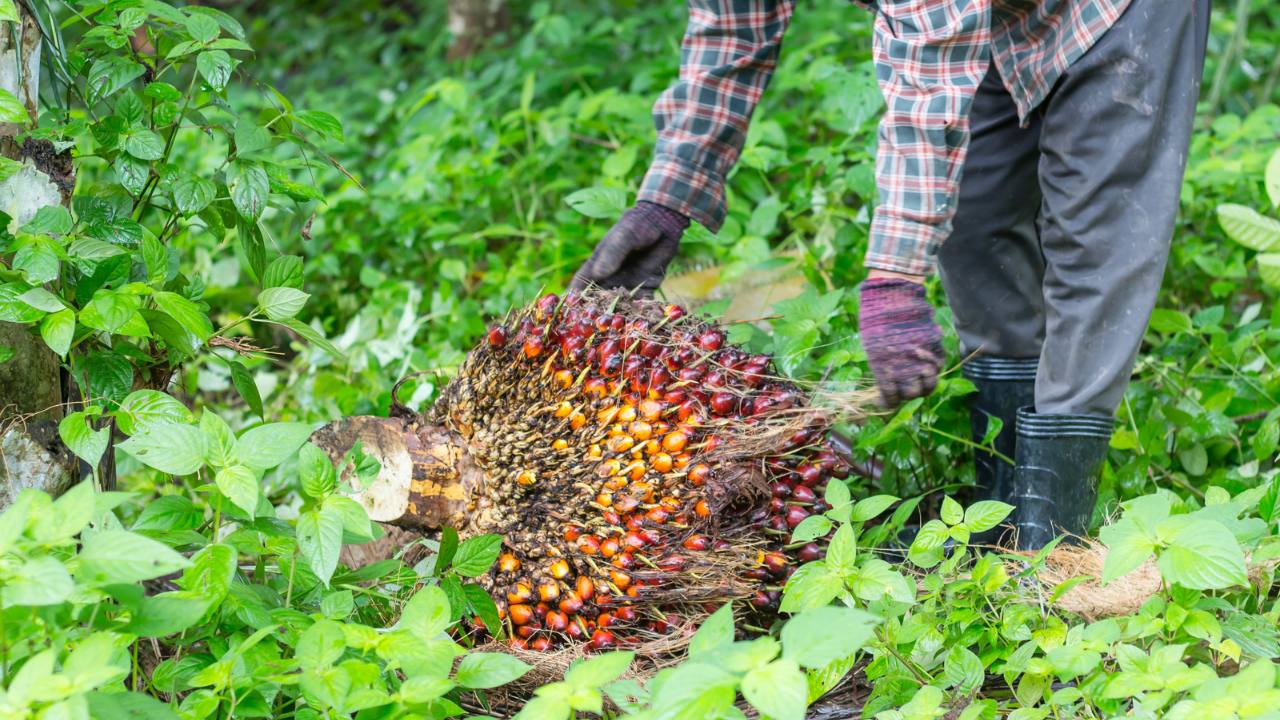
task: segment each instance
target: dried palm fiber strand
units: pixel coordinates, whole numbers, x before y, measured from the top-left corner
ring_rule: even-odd
[[[513,651],[587,650],[642,646],[656,657],[678,650],[698,619],[727,600],[748,600],[743,605],[766,615],[776,609],[781,587],[796,565],[824,555],[824,539],[788,548],[791,530],[810,514],[827,509],[822,499],[828,479],[847,477],[849,468],[828,445],[827,433],[834,417],[859,417],[867,397],[816,393],[774,376],[769,356],[751,354],[727,344],[724,329],[687,314],[683,308],[614,292],[592,291],[560,298],[550,294],[493,325],[427,414],[403,418],[356,418],[320,431],[316,441],[335,455],[359,439],[385,464],[375,490],[360,498],[374,519],[422,530],[452,525],[464,536],[496,532],[506,541],[494,571],[478,580],[493,595]]]

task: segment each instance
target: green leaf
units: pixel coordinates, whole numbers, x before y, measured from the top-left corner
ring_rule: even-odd
[[[8,90],[0,88],[0,122],[25,125],[30,121],[30,117],[22,102]]]
[[[132,365],[127,358],[113,353],[97,351],[85,356],[77,357],[74,368],[76,379],[84,396],[105,403],[112,408],[116,407],[128,394],[132,387],[134,377]]]
[[[0,22],[7,22],[18,23],[19,19],[16,7],[13,0],[0,0]]]
[[[228,358],[227,362],[231,375],[232,384],[253,413],[265,421],[265,414],[262,399],[255,381],[250,373],[240,361]]]
[[[866,522],[878,516],[899,500],[896,496],[888,495],[876,495],[859,500],[853,507],[850,519],[854,522]]]
[[[451,623],[451,610],[449,601],[443,590],[433,585],[425,585],[404,606],[397,627],[408,631],[416,638],[422,641],[434,639],[448,628]]]
[[[344,531],[363,540],[373,540],[372,527],[367,512],[362,505],[351,498],[340,495],[331,495],[324,500],[323,507],[336,513],[342,518]]]
[[[132,131],[124,137],[123,146],[126,152],[138,159],[146,161],[160,160],[163,156],[165,144],[164,140],[153,131],[139,128]]]
[[[256,221],[261,215],[266,206],[269,193],[269,178],[260,164],[236,160],[227,169],[227,182],[233,203],[241,217],[249,221]]]
[[[197,338],[202,342],[206,342],[213,333],[212,325],[207,312],[195,303],[183,296],[176,293],[165,291],[155,291],[153,297],[159,309],[174,319],[178,324]]]
[[[459,686],[471,689],[491,689],[515,681],[527,673],[533,667],[506,653],[491,653],[473,652],[463,658],[454,677]]]
[[[76,574],[80,581],[98,585],[134,583],[168,574],[190,566],[188,560],[167,546],[137,534],[121,530],[106,530],[91,535],[86,539],[83,548],[78,556],[79,564]]]
[[[975,654],[964,647],[957,645],[948,653],[944,663],[944,677],[948,684],[963,695],[968,695],[976,691],[982,684],[985,678],[985,671],[981,660]]]
[[[296,255],[284,255],[274,259],[266,268],[262,280],[264,287],[271,288],[285,287],[292,288],[301,288],[303,279],[303,263],[302,258]]]
[[[1256,260],[1259,270],[1259,274],[1262,280],[1268,285],[1274,288],[1280,288],[1280,253],[1265,253],[1257,256]]]
[[[76,412],[65,416],[58,426],[59,436],[67,447],[78,457],[92,466],[97,466],[110,441],[110,432],[106,429],[95,430],[90,426],[85,412]]]
[[[38,320],[45,316],[43,312],[32,307],[18,298],[31,288],[27,284],[19,282],[12,282],[0,284],[0,321],[19,323],[30,323]]]
[[[1102,580],[1104,585],[1124,576],[1141,565],[1152,556],[1155,549],[1155,541],[1130,520],[1124,519],[1120,521],[1102,528],[1099,535],[1100,539],[1109,549],[1103,565]]]
[[[815,561],[800,566],[785,583],[783,599],[780,608],[784,612],[797,612],[827,605],[838,596],[843,589],[844,579],[829,570],[825,561]]]
[[[455,687],[455,683],[446,678],[425,676],[410,677],[400,686],[399,695],[403,702],[414,704],[424,704],[435,700],[447,693]]]
[[[317,346],[334,358],[345,359],[344,353],[326,339],[321,333],[310,326],[294,318],[290,318],[279,324],[292,330],[309,342]]]
[[[178,495],[170,495],[157,498],[145,504],[139,516],[130,529],[134,531],[147,530],[159,531],[192,530],[198,527],[203,519],[203,514],[189,498]]]
[[[460,575],[464,577],[479,577],[487,573],[500,553],[502,545],[502,536],[495,534],[484,534],[469,538],[461,543],[454,558],[452,567]]]
[[[970,531],[975,533],[987,531],[999,525],[1014,509],[1013,505],[991,500],[983,500],[973,504],[965,510],[963,520],[964,524]]]
[[[33,217],[20,229],[24,232],[32,234],[41,234],[53,236],[62,236],[68,233],[73,227],[73,221],[68,210],[60,205],[47,205],[40,208]]]
[[[856,537],[850,525],[843,525],[833,534],[827,550],[826,559],[829,571],[839,576],[849,575],[857,569],[856,561],[857,547]]]
[[[324,137],[337,141],[343,140],[343,129],[340,121],[334,116],[326,112],[315,110],[304,110],[294,114],[295,120],[300,124],[318,133]]]
[[[196,63],[197,71],[214,91],[220,91],[224,89],[230,78],[233,65],[230,56],[222,50],[209,50],[197,54]]]
[[[791,542],[796,543],[807,542],[826,535],[831,530],[832,521],[824,515],[810,515],[802,520],[795,528],[792,535]]]
[[[145,70],[144,66],[119,55],[109,54],[101,57],[90,67],[86,77],[86,87],[91,105],[119,91],[144,74]]]
[[[160,637],[181,632],[194,625],[204,616],[211,604],[211,600],[206,596],[188,591],[165,592],[154,596],[143,598],[125,631],[138,635]]]
[[[204,467],[207,449],[204,436],[197,427],[168,420],[156,420],[139,429],[130,439],[118,444],[117,448],[127,453],[149,467],[174,475],[189,475]]]
[[[326,587],[337,566],[342,543],[342,517],[333,511],[321,508],[304,513],[298,519],[296,532],[299,549],[303,557],[316,575]]]
[[[258,502],[258,479],[256,473],[242,465],[230,465],[219,470],[214,478],[219,491],[252,518]]]
[[[1171,335],[1181,333],[1189,333],[1193,331],[1193,324],[1189,316],[1184,312],[1162,308],[1158,308],[1153,311],[1150,321],[1151,328],[1163,334]]]
[[[1265,171],[1264,182],[1267,194],[1272,206],[1280,209],[1280,149],[1277,149],[1272,155],[1268,162]]]
[[[4,583],[0,585],[0,607],[7,608],[18,606],[41,606],[58,604],[68,599],[75,589],[74,583],[65,566],[53,557],[45,556],[32,557],[9,571]]]
[[[807,703],[807,679],[793,660],[782,658],[748,672],[742,681],[742,692],[745,699],[756,709],[773,720],[803,720]]]
[[[800,666],[817,670],[824,668],[837,660],[851,656],[865,645],[872,637],[879,618],[869,613],[849,607],[827,606],[807,610],[791,618],[782,628],[781,637],[784,657],[795,661]]]
[[[40,333],[47,346],[61,357],[65,357],[74,338],[76,323],[75,311],[68,308],[47,315],[41,322]]]
[[[299,638],[295,653],[295,658],[303,670],[312,670],[330,666],[340,659],[346,648],[344,631],[342,625],[332,620],[322,619],[312,624]]]
[[[869,603],[882,601],[886,597],[895,601],[909,604],[915,601],[916,587],[915,582],[906,578],[889,563],[878,558],[873,558],[863,563],[856,575],[849,583],[850,590],[859,598]]]
[[[566,203],[576,211],[588,217],[600,219],[617,219],[627,208],[627,193],[621,189],[609,187],[591,187],[574,192],[565,198]]]
[[[1232,533],[1221,523],[1208,520],[1190,520],[1168,540],[1168,546],[1158,554],[1157,564],[1164,580],[1189,588],[1207,590],[1249,585],[1242,550]]]
[[[118,427],[126,434],[131,435],[135,434],[154,422],[165,420],[186,424],[194,420],[191,412],[179,401],[166,393],[155,390],[144,389],[132,392],[121,402],[115,414]]]
[[[948,525],[957,525],[963,521],[964,514],[962,506],[950,496],[946,496],[943,500],[940,512],[941,519]]]
[[[217,22],[213,19],[203,14],[190,14],[184,22],[188,32],[194,40],[200,43],[209,43],[218,37],[219,33],[219,27]]]
[[[219,543],[205,546],[192,557],[190,566],[185,570],[178,584],[185,590],[200,593],[211,598],[211,602],[220,602],[231,589],[236,573],[237,552],[233,546]]]
[[[272,287],[261,292],[258,297],[259,306],[271,320],[282,321],[293,318],[304,306],[310,295],[292,287]]]
[[[690,642],[688,653],[690,658],[696,657],[732,643],[735,635],[734,626],[734,620],[731,603],[726,603],[703,622],[694,635]]]
[[[301,446],[306,442],[314,430],[314,426],[306,423],[286,422],[264,424],[246,431],[239,437],[236,455],[240,462],[250,468],[261,472],[275,467],[296,454]]]
[[[320,499],[333,492],[337,485],[337,480],[335,467],[326,452],[312,443],[308,442],[301,446],[299,454],[298,471],[301,487],[304,494],[313,498]]]
[[[185,216],[195,215],[208,206],[216,198],[216,187],[214,183],[204,178],[192,176],[184,176],[175,182],[173,189],[173,197],[178,210]]]
[[[635,656],[633,651],[614,651],[593,658],[576,661],[565,674],[565,682],[576,687],[597,689],[619,678],[631,665]]]
[[[1217,216],[1224,230],[1231,239],[1243,246],[1261,252],[1280,250],[1280,221],[1262,215],[1251,208],[1241,205],[1228,203],[1217,206]]]

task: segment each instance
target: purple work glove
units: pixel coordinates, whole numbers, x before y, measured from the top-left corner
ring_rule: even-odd
[[[888,407],[894,407],[908,400],[926,395],[934,390],[944,358],[940,330],[933,318],[933,309],[925,297],[925,289],[922,285],[902,279],[878,278],[865,281],[861,287],[859,324],[862,342],[884,403]]]
[[[570,290],[581,290],[592,285],[604,288],[622,288],[650,295],[660,286],[668,265],[677,252],[680,239],[690,221],[684,215],[657,204],[641,201],[623,215],[599,243],[591,256],[578,271],[570,283]]]

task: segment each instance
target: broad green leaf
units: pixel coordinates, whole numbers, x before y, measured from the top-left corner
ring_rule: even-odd
[[[86,413],[82,412],[74,412],[63,418],[58,427],[59,436],[67,447],[78,457],[92,466],[96,466],[110,443],[110,431],[106,428],[97,430],[90,427]]]
[[[159,531],[193,530],[200,526],[204,514],[188,498],[177,495],[158,497],[146,503],[137,519],[130,529],[134,531],[148,530]]]
[[[420,641],[430,640],[441,634],[450,624],[451,610],[449,601],[443,590],[433,585],[427,585],[420,588],[404,607],[397,627],[408,631]]]
[[[983,500],[973,504],[965,510],[963,522],[970,531],[975,533],[987,531],[999,525],[1014,509],[1011,505],[997,501],[989,500]]]
[[[185,26],[192,39],[201,44],[206,44],[211,42],[219,36],[219,24],[212,18],[202,14],[191,14],[185,18]]]
[[[627,208],[627,193],[619,188],[605,187],[591,187],[574,192],[565,198],[565,202],[576,211],[588,217],[600,219],[617,219]]]
[[[804,720],[807,703],[807,679],[793,660],[782,658],[774,661],[763,667],[752,670],[745,675],[742,681],[742,692],[745,699],[756,709],[773,720]]]
[[[532,667],[507,653],[487,653],[473,652],[463,658],[454,677],[459,686],[471,689],[491,689],[515,681],[527,673]]]
[[[341,623],[326,619],[321,619],[312,624],[299,638],[295,653],[295,658],[304,670],[312,670],[329,666],[335,663],[340,659],[346,648],[345,635]]]
[[[456,684],[449,679],[441,677],[419,676],[409,678],[400,687],[399,696],[405,703],[420,704],[428,703],[439,698],[454,688]]]
[[[140,128],[132,131],[124,138],[123,144],[124,150],[134,157],[146,161],[160,160],[163,156],[165,144],[163,139],[157,134],[150,130]]]
[[[342,495],[330,495],[324,499],[323,506],[326,510],[336,513],[342,520],[344,532],[367,541],[373,539],[372,527],[366,509],[353,499]]]
[[[187,217],[198,213],[209,205],[216,196],[216,187],[213,182],[201,177],[193,176],[187,176],[176,181],[173,187],[173,195],[174,201],[179,211]]]
[[[233,584],[236,572],[237,553],[234,547],[221,543],[206,546],[192,556],[190,565],[184,572],[179,582],[180,586],[185,590],[202,594],[217,602],[227,595]]]
[[[251,374],[239,360],[228,359],[227,363],[230,370],[232,383],[251,411],[261,419],[265,419],[263,402],[256,383]]]
[[[963,521],[964,514],[963,509],[959,503],[949,496],[943,498],[940,514],[941,519],[948,525],[956,525]]]
[[[464,577],[479,577],[488,572],[500,553],[502,545],[502,536],[494,534],[485,534],[469,538],[461,543],[454,558],[452,566],[457,573]]]
[[[260,164],[242,161],[235,161],[227,169],[227,181],[233,203],[242,217],[249,221],[256,221],[261,215],[266,206],[269,192],[269,178]]]
[[[782,628],[781,637],[784,657],[795,661],[800,666],[816,670],[824,668],[837,660],[850,656],[862,648],[872,637],[879,619],[869,613],[852,608],[833,605],[806,610],[791,618]]]
[[[565,674],[565,682],[573,686],[597,689],[619,678],[631,665],[634,659],[635,653],[630,651],[614,651],[592,658],[577,661]]]
[[[797,612],[830,604],[843,590],[843,578],[830,570],[824,561],[815,561],[800,566],[787,581],[780,609],[784,612]]]
[[[339,120],[329,113],[317,110],[305,110],[294,113],[294,118],[303,126],[315,131],[324,137],[340,142],[343,138],[343,129]]]
[[[67,308],[47,315],[41,322],[40,333],[47,346],[59,356],[65,357],[69,350],[74,337],[76,325],[76,318],[74,310]]]
[[[125,87],[145,73],[145,67],[122,56],[113,54],[108,54],[101,57],[90,67],[86,79],[86,88],[90,101],[94,102],[107,98]]]
[[[127,632],[145,636],[160,637],[181,632],[194,625],[204,616],[212,603],[211,598],[202,594],[185,591],[175,591],[144,598],[126,628]]]
[[[207,341],[213,332],[212,324],[206,311],[187,298],[176,293],[165,291],[155,291],[153,297],[159,309],[171,317],[182,327],[203,342]]]
[[[60,298],[42,287],[33,287],[20,295],[18,299],[37,309],[52,313],[57,312],[66,308],[66,303]]]
[[[1272,155],[1268,162],[1265,172],[1264,182],[1268,197],[1273,207],[1280,208],[1280,149],[1277,149]]]
[[[1229,237],[1241,245],[1260,252],[1280,251],[1280,221],[1262,215],[1255,210],[1246,206],[1230,203],[1217,206],[1218,220]]]
[[[242,465],[232,465],[222,468],[215,474],[215,482],[221,492],[237,506],[246,512],[250,517],[254,517],[254,511],[258,503],[258,479],[256,474],[250,469]]]
[[[1207,520],[1194,520],[1187,523],[1169,539],[1168,546],[1158,553],[1157,563],[1164,580],[1189,588],[1209,590],[1248,585],[1248,579],[1242,550],[1230,530],[1220,523]]]
[[[735,634],[734,627],[734,620],[731,603],[726,603],[703,622],[694,635],[690,642],[688,655],[692,658],[709,652],[733,642]]]
[[[0,22],[6,22],[17,23],[19,20],[16,7],[13,0],[0,0]]]
[[[273,287],[262,291],[258,297],[258,305],[271,320],[282,321],[292,318],[303,308],[310,295],[295,288],[289,287]]]
[[[824,515],[810,515],[800,522],[795,528],[792,535],[791,542],[796,543],[807,542],[826,535],[831,530],[832,521]]]
[[[292,330],[309,342],[317,346],[332,357],[339,359],[345,358],[345,354],[325,338],[323,334],[295,318],[291,318],[279,323],[279,324]]]
[[[299,451],[298,471],[301,487],[304,494],[310,497],[320,499],[332,492],[337,486],[336,470],[327,453],[312,443],[306,442]]]
[[[40,208],[33,217],[20,229],[24,232],[32,234],[44,234],[54,236],[61,236],[67,234],[73,226],[73,221],[69,211],[61,205],[47,205]]]
[[[985,671],[982,661],[972,652],[963,646],[957,645],[947,654],[944,664],[944,677],[948,684],[963,695],[968,695],[976,691],[982,684],[985,678]]]
[[[205,437],[197,427],[168,420],[158,420],[145,426],[127,440],[117,445],[119,449],[131,455],[147,466],[174,475],[190,475],[205,465],[206,450]]]
[[[296,289],[301,288],[303,279],[303,263],[302,258],[296,255],[283,255],[276,258],[266,267],[262,280],[263,286],[267,288],[287,287]]]
[[[826,562],[830,571],[839,576],[845,576],[853,573],[856,569],[857,544],[856,537],[851,526],[846,524],[841,526],[833,535],[827,549]]]
[[[868,603],[882,601],[885,597],[902,603],[914,603],[916,594],[915,580],[909,580],[891,564],[878,558],[873,558],[865,561],[849,584],[850,590],[860,599]]]
[[[133,386],[134,374],[133,367],[128,358],[111,352],[95,351],[85,356],[73,355],[74,361],[73,366],[76,380],[85,396],[107,404],[113,410],[129,393]]]
[[[305,423],[284,422],[264,424],[246,431],[238,438],[236,455],[239,462],[250,468],[261,472],[275,467],[296,454],[312,433],[315,426]]]
[[[327,586],[337,565],[342,543],[342,518],[335,512],[321,508],[303,513],[298,519],[296,533],[300,552],[318,578]]]
[[[125,434],[133,435],[155,422],[165,420],[185,424],[190,423],[193,419],[191,412],[180,401],[168,394],[157,390],[144,389],[132,392],[121,402],[115,413],[117,425]]]
[[[0,283],[0,321],[16,323],[30,323],[39,320],[44,316],[44,312],[32,307],[18,298],[31,287],[28,285],[20,282]]]
[[[78,557],[77,578],[82,582],[98,585],[102,585],[138,582],[168,574],[185,568],[190,564],[188,560],[167,546],[137,534],[121,530],[107,530],[89,535]]]
[[[38,606],[59,604],[67,599],[75,591],[75,585],[65,566],[53,557],[37,555],[10,570],[4,583],[0,584],[0,607],[8,608],[18,606]]]
[[[1099,538],[1109,549],[1103,564],[1102,581],[1105,585],[1127,574],[1141,565],[1152,556],[1156,542],[1130,520],[1123,519],[1113,524],[1105,526],[1100,530]]]
[[[1268,285],[1274,288],[1280,288],[1280,253],[1265,253],[1257,256],[1256,260],[1259,270],[1259,274],[1262,280]]]
[[[197,54],[196,63],[197,70],[213,90],[218,91],[223,90],[229,80],[233,65],[230,56],[222,50],[209,50]]]
[[[0,122],[25,125],[30,121],[30,117],[22,102],[8,90],[0,88]]]
[[[859,500],[853,507],[850,519],[854,522],[866,522],[878,516],[900,499],[895,496],[887,495],[875,495]]]

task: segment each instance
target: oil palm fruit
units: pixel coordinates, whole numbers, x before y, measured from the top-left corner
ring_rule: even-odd
[[[390,418],[351,418],[317,432],[316,442],[338,457],[358,439],[384,464],[377,481],[359,497],[375,520],[426,530],[452,525],[463,536],[495,532],[506,539],[502,555],[488,575],[478,579],[504,610],[507,635],[520,647],[548,649],[581,639],[591,648],[604,649],[680,625],[680,616],[729,599],[747,599],[760,613],[777,609],[778,587],[800,561],[822,556],[824,540],[787,549],[792,529],[815,511],[830,478],[848,474],[825,440],[830,418],[795,385],[772,374],[770,359],[732,346],[723,329],[675,307],[610,291],[546,296],[492,326],[427,413]]]

